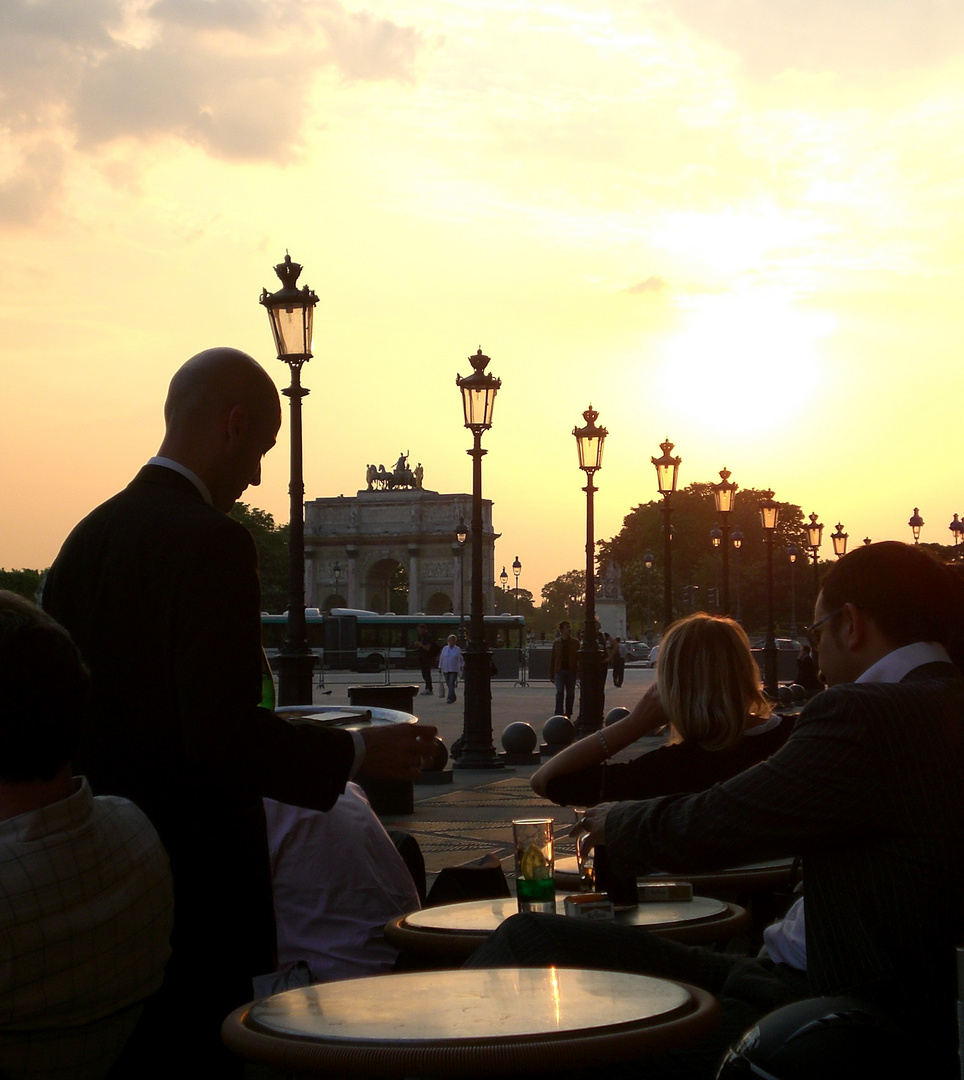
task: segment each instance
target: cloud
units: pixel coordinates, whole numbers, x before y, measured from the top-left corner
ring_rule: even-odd
[[[418,31],[363,12],[350,12],[335,0],[158,0],[146,6],[134,0],[0,0],[0,129],[24,144],[4,147],[5,155],[20,150],[20,162],[5,187],[21,205],[31,190],[39,197],[52,168],[51,145],[91,152],[117,140],[149,141],[171,137],[227,160],[288,161],[298,150],[316,77],[326,71],[347,79],[413,81],[413,66],[423,43]],[[39,139],[49,144],[45,152],[25,150]]]
[[[669,283],[660,276],[652,275],[624,290],[628,294],[658,294],[670,289]]]
[[[666,7],[691,28],[740,54],[751,73],[766,78],[788,69],[841,72],[847,74],[892,72],[942,61],[964,50],[964,6],[942,0],[748,0],[665,0]]]
[[[43,141],[38,145],[28,150],[11,167],[8,175],[0,180],[0,227],[27,227],[41,218],[49,202],[57,198],[63,189],[64,162],[65,156],[61,147],[51,141]]]

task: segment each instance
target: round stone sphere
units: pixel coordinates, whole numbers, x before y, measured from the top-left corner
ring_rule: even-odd
[[[777,695],[780,705],[789,705],[793,703],[793,695],[789,686],[780,685],[778,689]]]
[[[562,715],[554,715],[547,720],[542,729],[542,738],[547,745],[554,746],[565,746],[572,743],[576,727],[570,719]]]
[[[606,715],[604,721],[604,726],[608,727],[629,715],[631,711],[623,707],[617,707],[610,710]]]
[[[436,736],[432,752],[430,758],[425,765],[425,771],[440,772],[444,770],[449,758],[449,752],[443,741],[440,737]]]
[[[793,702],[798,703],[803,702],[807,700],[807,691],[801,684],[795,683],[790,685],[790,689]]]
[[[521,754],[534,752],[537,742],[536,731],[526,722],[512,722],[503,730],[501,739],[504,750],[508,753],[517,753]]]

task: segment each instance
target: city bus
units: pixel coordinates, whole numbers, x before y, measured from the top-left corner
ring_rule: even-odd
[[[467,636],[470,620],[451,613],[440,615],[408,615],[382,614],[358,609],[335,608],[324,614],[308,608],[306,619],[308,643],[324,670],[341,670],[376,673],[389,668],[417,670],[419,666],[415,644],[417,640],[417,626],[424,623],[441,649],[450,634],[455,634],[464,651],[460,630],[461,621]],[[523,616],[502,614],[484,616],[485,638],[499,677],[516,679],[526,646],[525,620]],[[262,641],[269,662],[277,655],[285,639],[287,616],[262,613]]]

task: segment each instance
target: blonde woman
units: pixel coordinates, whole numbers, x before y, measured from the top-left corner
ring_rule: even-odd
[[[571,745],[544,764],[530,779],[534,791],[562,805],[594,805],[599,802],[649,798],[667,794],[702,791],[748,768],[773,754],[787,740],[793,723],[773,714],[763,695],[759,675],[745,632],[734,620],[698,613],[674,623],[662,638],[656,682],[627,717]],[[667,723],[672,731],[670,742],[627,763],[606,764],[611,756]]]

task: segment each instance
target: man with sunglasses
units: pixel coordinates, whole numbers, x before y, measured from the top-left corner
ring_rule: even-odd
[[[685,948],[628,927],[576,925],[576,920],[529,916],[511,920],[473,958],[473,965],[563,963],[635,971],[697,983],[720,997],[725,1020],[718,1034],[673,1059],[672,1075],[710,1076],[729,1040],[761,1015],[782,1004],[812,995],[853,994],[883,1007],[920,1038],[919,1045],[936,1055],[927,1075],[954,1074],[954,949],[964,934],[964,681],[945,648],[964,619],[960,579],[916,547],[884,542],[856,550],[831,567],[823,581],[811,629],[828,689],[808,703],[786,745],[769,760],[704,793],[598,806],[587,811],[585,825],[594,844],[605,844],[615,874],[662,870],[681,875],[782,856],[803,855],[806,892],[806,929],[802,909],[767,933],[768,956],[750,959]],[[648,1064],[647,1076],[665,1075]]]

